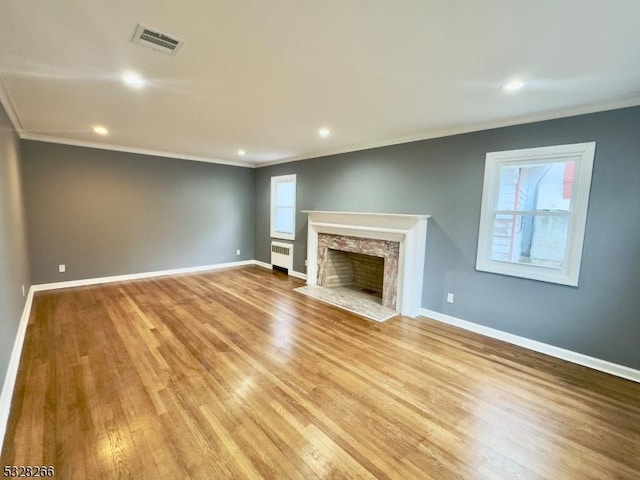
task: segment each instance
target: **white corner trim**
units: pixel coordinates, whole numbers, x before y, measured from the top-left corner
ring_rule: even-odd
[[[0,451],[1,453],[5,435],[15,386],[19,367],[22,350],[25,338],[33,300],[34,290],[32,286],[28,293],[16,335],[8,366],[4,383],[0,396]]]
[[[640,383],[640,370],[635,369],[565,349],[488,327],[464,320],[445,314],[423,308],[421,312],[422,316],[447,324],[531,350],[587,367],[632,381]]]
[[[12,124],[18,135],[22,138],[23,133],[23,129],[21,120],[17,112],[17,110],[13,101],[6,86],[3,76],[0,73],[0,103],[3,107]]]
[[[307,275],[303,273],[292,270],[290,272],[289,270],[289,275],[300,279],[305,280],[307,279]]]
[[[257,260],[254,260],[254,265],[261,266],[259,267],[265,268],[270,270],[272,269],[272,265],[268,263]]]
[[[41,291],[100,284],[125,281],[172,275],[201,272],[255,264],[255,260],[247,260],[243,261],[225,263],[175,269],[157,271],[104,277],[93,278],[35,285],[31,288],[35,291]]]
[[[248,162],[232,161],[186,154],[183,154],[129,146],[81,140],[23,132],[19,134],[22,139],[75,146],[92,148],[138,154],[170,158],[176,159],[219,164],[248,168],[257,168],[254,164]]]

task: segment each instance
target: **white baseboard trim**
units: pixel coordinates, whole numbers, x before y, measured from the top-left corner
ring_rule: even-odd
[[[11,355],[3,387],[0,396],[0,452],[2,451],[3,443],[5,438],[7,425],[20,362],[23,345],[26,335],[34,294],[34,290],[32,286],[28,293],[18,328]]]
[[[640,370],[635,369],[551,345],[492,328],[481,325],[454,317],[449,315],[426,309],[421,309],[421,315],[443,323],[451,325],[489,337],[493,338],[531,350],[564,360],[623,378],[640,383]]]
[[[307,275],[303,273],[292,270],[289,270],[289,275],[300,279],[305,280],[307,279]],[[257,260],[254,260],[254,264],[261,267],[271,270],[272,270],[273,266],[271,264]]]
[[[143,279],[164,276],[193,273],[250,265],[255,265],[272,270],[272,265],[267,263],[256,260],[246,260],[242,261],[225,263],[184,268],[120,275],[76,280],[33,285],[31,288],[35,291],[42,291],[93,285]],[[294,277],[306,280],[307,275],[293,270],[288,273]]]
[[[289,273],[289,275],[306,281],[307,279],[307,275],[303,273],[291,270]]]
[[[172,275],[200,272],[247,265],[255,265],[255,260],[246,260],[242,261],[225,263],[201,266],[182,268],[149,272],[111,276],[52,283],[35,285],[32,288],[36,291],[40,291],[57,289],[92,285],[142,279]]]

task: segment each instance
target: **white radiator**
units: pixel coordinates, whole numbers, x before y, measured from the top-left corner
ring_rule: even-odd
[[[287,270],[288,272],[293,270],[293,244],[281,242],[273,241],[271,243],[271,262],[272,266]]]

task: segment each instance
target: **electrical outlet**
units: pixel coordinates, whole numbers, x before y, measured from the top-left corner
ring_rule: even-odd
[[[450,303],[454,303],[454,294],[452,293],[448,293],[447,296],[447,302]]]
[[[240,249],[237,249],[236,251],[236,255],[239,256],[241,252]]]
[[[66,265],[64,264],[60,264],[59,267],[59,273],[65,273],[66,271]]]
[[[23,284],[21,288],[22,290],[22,295],[25,296],[26,292],[25,294],[26,290],[25,292],[25,287]]]

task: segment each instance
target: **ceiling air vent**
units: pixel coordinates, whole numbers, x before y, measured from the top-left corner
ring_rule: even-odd
[[[139,24],[131,42],[151,48],[169,55],[173,55],[181,48],[183,41],[159,31]]]

